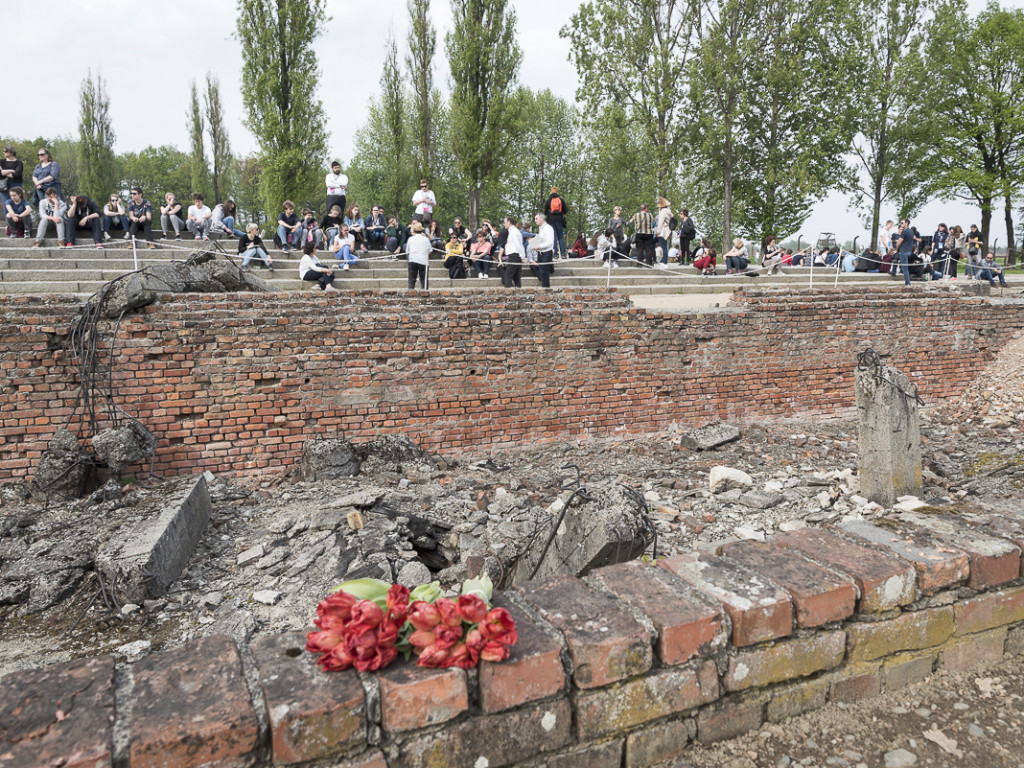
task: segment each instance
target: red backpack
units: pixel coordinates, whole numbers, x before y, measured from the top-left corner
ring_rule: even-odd
[[[562,213],[563,209],[563,200],[557,196],[550,199],[550,212],[553,214]]]

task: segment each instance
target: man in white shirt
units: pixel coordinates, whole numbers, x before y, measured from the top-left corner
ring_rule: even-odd
[[[412,201],[415,207],[415,213],[414,218],[422,223],[425,228],[429,228],[432,218],[433,211],[436,206],[436,199],[434,194],[428,187],[428,183],[426,179],[420,179],[420,189],[413,196]]]
[[[499,262],[504,263],[503,287],[521,287],[521,274],[522,264],[525,253],[522,235],[513,216],[507,216],[504,221],[507,239],[504,245],[498,252]]]
[[[341,173],[341,166],[339,161],[334,161],[331,166],[331,173],[326,174],[325,181],[327,192],[327,196],[325,209],[330,212],[332,205],[338,205],[341,211],[345,212],[348,179],[347,175]]]
[[[543,288],[550,288],[550,276],[555,238],[553,227],[547,223],[545,215],[538,212],[535,217],[535,223],[538,229],[537,233],[531,242],[531,247],[534,252],[538,266],[538,277]]]
[[[204,198],[202,194],[197,193],[193,195],[194,205],[189,206],[187,214],[186,228],[194,235],[196,240],[208,240],[210,230],[212,223],[212,210],[204,204]]]
[[[894,224],[893,220],[888,220],[884,225],[879,228],[878,235],[878,250],[883,256],[886,251],[892,247],[892,240]]]

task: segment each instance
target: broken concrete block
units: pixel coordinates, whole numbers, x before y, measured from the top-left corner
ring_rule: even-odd
[[[359,474],[361,460],[351,444],[342,437],[318,436],[309,440],[304,444],[301,462],[301,473],[304,480],[331,480],[343,477],[350,477]]]
[[[512,568],[512,583],[517,584],[532,578],[540,579],[555,574],[585,575],[596,568],[638,558],[653,540],[654,528],[645,505],[641,506],[628,492],[617,486],[598,496],[597,501],[584,503],[575,502],[566,509],[564,517],[556,529],[557,517],[537,528],[534,536]]]
[[[859,474],[862,496],[884,506],[892,506],[901,495],[921,495],[923,488],[919,408],[913,385],[906,375],[895,369],[879,363],[877,367],[868,365],[854,371],[859,432]]]
[[[158,443],[157,438],[138,421],[131,419],[120,426],[103,430],[92,438],[92,447],[101,460],[105,462],[112,472],[119,473],[125,468],[153,455]]]
[[[722,422],[717,422],[697,429],[691,430],[681,435],[681,444],[688,449],[696,451],[706,451],[736,440],[741,436],[740,430],[735,426]]]
[[[254,601],[267,605],[274,605],[281,599],[282,593],[278,591],[270,590],[256,591],[252,596]]]
[[[781,493],[765,490],[752,489],[741,495],[738,501],[738,503],[751,508],[764,510],[776,506],[786,499]]]
[[[81,497],[84,492],[87,479],[92,467],[92,460],[82,449],[76,436],[64,427],[59,427],[54,434],[40,460],[31,486],[33,494],[48,498],[67,500],[73,500]]]
[[[139,605],[145,598],[162,596],[180,574],[197,546],[210,519],[211,507],[208,489],[203,476],[183,480],[169,496],[157,517],[145,520],[125,531],[118,531],[117,535],[107,543],[96,557],[95,566],[119,596]]]
[[[352,530],[359,530],[365,528],[366,524],[366,520],[364,515],[357,511],[348,512],[347,519],[348,526]]]
[[[723,466],[716,466],[711,469],[709,475],[709,486],[712,493],[716,494],[735,489],[747,489],[752,487],[753,480],[747,473],[737,469]]]
[[[265,553],[264,548],[261,543],[241,553],[237,558],[237,565],[243,565],[263,557]]]

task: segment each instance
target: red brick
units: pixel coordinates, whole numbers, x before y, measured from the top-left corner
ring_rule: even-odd
[[[258,745],[258,725],[234,641],[227,637],[215,636],[195,640],[175,649],[151,655],[136,663],[133,669],[134,684],[129,707],[131,728],[130,757],[132,768],[161,768],[170,765],[180,768],[244,764],[252,760]]]
[[[430,669],[418,667],[411,662],[399,663],[378,673],[381,695],[382,723],[386,730],[393,733],[412,730],[449,721],[468,709],[468,692],[465,672],[460,669]]]
[[[663,664],[672,665],[683,663],[695,656],[710,656],[722,649],[728,641],[726,621],[720,604],[708,600],[700,595],[686,582],[665,569],[653,567],[637,560],[597,570],[592,575],[624,602],[642,611],[653,623],[658,633],[655,648]]]
[[[956,640],[944,648],[940,658],[940,664],[944,669],[955,670],[967,670],[982,665],[994,663],[1002,660],[1004,653],[1007,636],[1007,627],[1000,628]]]
[[[931,595],[941,590],[964,582],[969,574],[969,556],[962,551],[937,543],[934,538],[912,530],[895,531],[881,528],[865,521],[848,521],[840,524],[840,528],[845,532],[880,547],[913,564],[917,575],[917,588],[924,595]]]
[[[114,662],[110,656],[73,661],[39,669],[17,671],[0,678],[0,766],[61,766],[65,768],[92,768],[111,765],[114,712]]]
[[[796,531],[777,534],[773,539],[779,546],[798,550],[805,556],[854,578],[860,592],[857,608],[859,613],[875,613],[888,611],[912,603],[916,596],[916,572],[911,564],[866,545],[825,530],[808,528]]]
[[[621,731],[639,724],[685,711],[715,700],[719,695],[717,672],[713,661],[704,661],[697,669],[673,668],[625,682],[605,689],[580,693],[576,701],[578,739],[589,740]]]
[[[473,717],[448,726],[440,730],[406,740],[399,748],[399,757],[393,764],[408,768],[478,768],[483,765],[502,766],[522,762],[565,747],[572,742],[572,709],[567,699],[558,699],[492,715]]]
[[[378,749],[371,749],[356,755],[351,756],[340,762],[336,763],[332,763],[331,768],[389,768],[384,754]]]
[[[838,703],[854,703],[880,695],[881,691],[882,672],[878,665],[854,665],[853,667],[845,669],[831,680],[830,687],[829,700]]]
[[[746,646],[767,640],[790,636],[793,628],[793,608],[789,595],[768,579],[729,560],[702,553],[693,553],[660,560],[659,565],[680,576],[699,591],[722,603],[732,623],[732,643],[737,646]]]
[[[722,550],[725,555],[752,570],[772,580],[788,592],[792,599],[797,625],[806,628],[842,620],[852,615],[857,597],[857,589],[853,580],[815,564],[795,551],[778,548],[771,543],[743,541],[726,545]]]
[[[973,525],[981,526],[987,532],[1006,539],[1010,541],[1024,552],[1024,516],[1005,511],[1000,513],[989,512],[985,513],[973,513],[961,515],[964,521]],[[1022,558],[1022,575],[1024,575],[1024,558]]]
[[[967,553],[970,558],[970,572],[967,585],[975,589],[983,589],[1004,584],[1019,577],[1021,572],[1021,550],[1010,541],[993,536],[979,528],[947,515],[928,515],[912,512],[900,514],[900,520],[934,535],[936,539]]]
[[[645,672],[652,664],[651,636],[647,629],[632,617],[627,608],[616,600],[587,587],[582,581],[568,576],[555,576],[544,580],[524,583],[516,591],[539,611],[542,617],[562,633],[566,640],[573,666],[573,681],[578,688],[598,687]]]
[[[481,662],[478,675],[481,707],[485,713],[491,713],[555,695],[563,691],[566,679],[561,657],[562,646],[546,634],[533,622],[513,608],[518,636],[517,643],[512,647],[510,658],[501,663]],[[496,597],[495,604],[502,604],[501,597]]]
[[[957,635],[971,634],[1002,626],[1024,621],[1024,586],[985,594],[957,603],[953,607]]]
[[[317,668],[314,655],[303,650],[306,639],[305,633],[290,633],[261,637],[252,643],[251,648],[258,666],[260,683],[266,699],[270,722],[273,757],[276,765],[297,763],[337,756],[359,748],[366,742],[366,713],[364,689],[355,670],[326,673]]]
[[[704,745],[728,739],[757,730],[764,721],[764,704],[761,698],[753,696],[742,698],[731,698],[702,709],[697,716],[697,738]]]

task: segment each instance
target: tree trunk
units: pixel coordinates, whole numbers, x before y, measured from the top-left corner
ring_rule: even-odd
[[[1004,213],[1005,219],[1007,239],[1007,250],[1006,265],[1010,266],[1016,264],[1015,242],[1015,238],[1012,207],[1010,194],[1004,197],[1005,203]]]
[[[726,251],[731,240],[731,215],[732,193],[732,146],[731,121],[727,121],[726,128],[727,134],[723,167],[723,201],[724,205],[723,216],[723,232],[722,253]]]
[[[981,203],[981,231],[983,248],[987,250],[989,242],[989,234],[991,229],[992,211],[992,197],[990,195],[982,198]],[[982,256],[986,255],[983,250]]]
[[[880,213],[882,193],[882,176],[880,172],[874,181],[873,189],[872,210],[871,250],[877,252],[878,248],[878,232],[880,225]]]
[[[467,217],[469,224],[469,228],[472,232],[479,228],[479,216],[480,186],[475,183],[471,188],[469,194],[468,208],[469,208]]]

